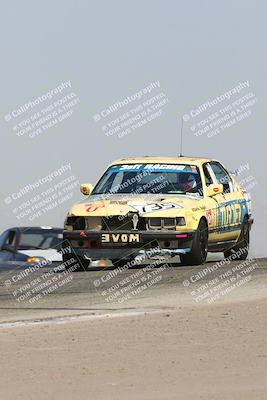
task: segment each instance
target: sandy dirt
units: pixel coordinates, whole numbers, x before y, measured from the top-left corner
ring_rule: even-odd
[[[1,368],[0,381],[1,399],[10,400],[48,400],[58,399],[73,400],[119,400],[143,399],[148,400],[181,399],[247,400],[267,399],[267,381],[266,377],[267,363],[267,299],[200,306],[179,306],[173,311],[164,311],[136,316],[103,317],[95,320],[0,329]]]

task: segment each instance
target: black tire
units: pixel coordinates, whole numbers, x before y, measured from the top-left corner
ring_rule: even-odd
[[[115,268],[127,268],[126,265],[130,260],[126,259],[114,259],[113,258],[112,263]]]
[[[233,258],[233,260],[246,260],[248,256],[250,237],[250,227],[249,220],[246,218],[243,223],[242,226],[241,230],[240,237],[237,244],[231,248],[226,250],[224,253],[224,257],[226,258],[230,258],[236,253],[240,251],[241,251],[241,254],[236,254]]]
[[[200,222],[194,238],[193,241],[191,252],[187,254],[181,255],[180,256],[180,260],[182,265],[200,265],[204,263],[205,263],[207,257],[208,249],[208,227],[206,222],[202,219]]]

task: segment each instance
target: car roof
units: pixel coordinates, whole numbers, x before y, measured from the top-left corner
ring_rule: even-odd
[[[131,164],[154,163],[175,164],[184,164],[201,166],[202,164],[206,162],[217,161],[209,158],[195,157],[183,157],[185,156],[179,157],[165,157],[155,156],[157,157],[151,156],[143,156],[145,157],[130,158],[120,159],[115,161],[110,164],[110,166],[120,164]]]

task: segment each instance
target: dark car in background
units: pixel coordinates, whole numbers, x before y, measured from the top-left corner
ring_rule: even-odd
[[[39,227],[15,227],[5,230],[0,236],[0,262],[11,262],[9,261],[34,263],[39,262],[58,262],[62,261],[62,256],[60,252],[63,238],[63,229],[43,226]]]

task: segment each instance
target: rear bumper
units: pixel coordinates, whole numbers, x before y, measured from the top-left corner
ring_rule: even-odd
[[[142,251],[146,251],[153,248],[153,255],[168,255],[173,256],[187,253],[191,251],[192,244],[195,233],[194,231],[186,231],[182,232],[176,231],[117,231],[99,231],[101,232],[80,230],[70,231],[67,230],[63,232],[63,239],[64,247],[70,246],[72,255],[73,253],[83,258],[97,260],[104,258],[109,259],[133,258]],[[134,240],[126,243],[122,242],[105,242],[106,236],[103,235],[109,235],[108,238],[112,238],[112,234],[123,239],[122,235],[138,235],[138,243]]]

